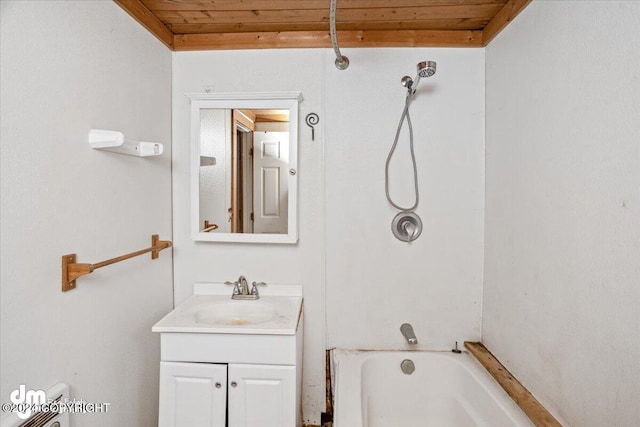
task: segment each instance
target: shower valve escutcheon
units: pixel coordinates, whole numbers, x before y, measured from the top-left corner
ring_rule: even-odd
[[[410,242],[416,240],[420,235],[422,231],[422,222],[419,216],[414,212],[399,212],[394,218],[392,222],[392,232],[396,238],[404,242]]]

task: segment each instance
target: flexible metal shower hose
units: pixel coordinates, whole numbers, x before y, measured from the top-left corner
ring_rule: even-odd
[[[385,186],[386,198],[393,207],[401,211],[412,212],[417,208],[419,201],[419,196],[417,172],[417,167],[414,150],[413,135],[412,125],[409,112],[409,108],[411,97],[411,91],[408,91],[406,96],[404,109],[398,125],[393,145],[388,155],[385,166]],[[410,152],[412,161],[414,180],[415,202],[410,208],[403,208],[392,201],[389,191],[389,165],[394,152],[397,146],[403,122],[406,118],[409,130],[409,136]]]
[[[338,45],[336,30],[336,6],[337,0],[331,0],[330,11],[330,31],[333,48],[337,58],[337,62],[342,64],[345,60],[341,54]]]

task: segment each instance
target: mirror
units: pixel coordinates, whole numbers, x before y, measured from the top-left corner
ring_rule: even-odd
[[[191,105],[191,226],[193,239],[199,241],[267,243],[297,243],[297,142],[298,104],[302,98],[300,92],[279,92],[275,93],[218,93],[190,94]]]

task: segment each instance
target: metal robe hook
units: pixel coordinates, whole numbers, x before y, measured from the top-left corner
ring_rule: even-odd
[[[315,139],[315,130],[314,126],[318,124],[319,122],[319,116],[315,113],[310,113],[306,116],[305,120],[307,125],[311,128],[312,132],[312,141],[316,140]]]

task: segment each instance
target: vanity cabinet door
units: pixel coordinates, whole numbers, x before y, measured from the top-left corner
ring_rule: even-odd
[[[296,385],[296,366],[253,365],[229,364],[229,390],[228,395],[229,427],[295,427],[297,422]]]
[[[225,427],[227,380],[227,365],[198,363],[161,362],[160,375],[159,427]]]

